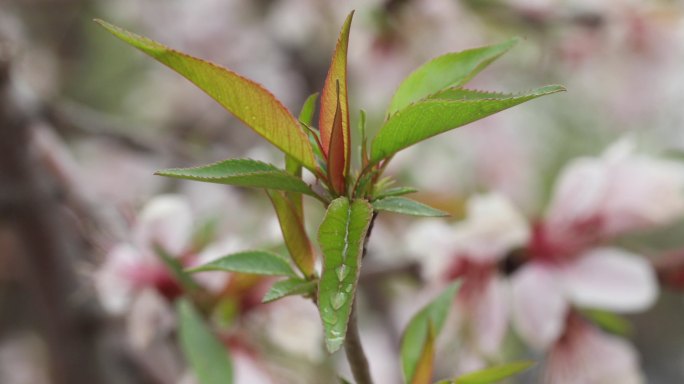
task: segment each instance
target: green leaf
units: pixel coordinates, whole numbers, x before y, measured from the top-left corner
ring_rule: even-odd
[[[418,190],[414,188],[410,187],[392,187],[394,188],[389,188],[385,190],[378,192],[376,196],[376,200],[388,197],[400,196],[408,194],[417,192]]]
[[[312,123],[314,115],[316,102],[318,98],[319,94],[315,93],[309,96],[305,101],[301,109],[299,116],[299,121],[303,123],[309,127]]]
[[[494,99],[504,99],[516,97],[516,94],[509,94],[498,92],[475,90],[463,88],[446,88],[428,96],[428,99],[437,99],[460,100],[471,100]]]
[[[183,299],[177,302],[177,310],[179,322],[179,336],[181,348],[190,366],[196,375],[199,384],[229,384],[233,382],[233,370],[231,361],[226,348],[212,333],[193,306],[187,300]]]
[[[431,207],[422,203],[407,198],[394,196],[396,197],[388,197],[376,200],[372,203],[374,210],[383,211],[408,215],[430,217],[440,217],[449,216],[449,214],[443,211]]]
[[[177,72],[188,79],[214,99],[236,117],[264,138],[311,170],[315,169],[313,153],[307,136],[302,130],[297,120],[283,105],[278,99],[260,85],[230,70],[215,64],[172,49],[150,39],[137,35],[118,27],[100,20],[94,20],[123,41],[139,49]]]
[[[335,352],[343,344],[346,334],[349,317],[351,313],[362,257],[364,241],[373,216],[372,206],[364,200],[355,200],[351,202],[345,197],[341,197],[331,202],[319,230],[319,242],[323,255],[323,269],[318,290],[318,305],[324,327],[326,346],[329,352]]]
[[[460,281],[452,284],[441,294],[434,300],[415,315],[409,323],[402,338],[401,347],[402,370],[405,378],[405,382],[412,382],[424,348],[428,340],[428,328],[431,323],[434,328],[435,338],[439,335],[446,319],[450,307],[460,286]]]
[[[559,92],[565,89],[560,86],[547,86],[532,91],[501,99],[460,100],[436,99],[425,100],[411,105],[396,113],[387,120],[372,142],[371,153],[371,163],[376,163],[411,145],[436,135],[467,124],[522,103],[542,96]]]
[[[440,383],[448,384],[493,384],[522,372],[528,369],[536,363],[529,361],[520,361],[491,367],[464,375],[451,382],[448,381]]]
[[[412,103],[428,96],[448,86],[462,86],[499,57],[516,45],[518,39],[514,38],[497,45],[493,45],[442,55],[426,63],[413,72],[404,80],[395,93],[389,107],[388,114],[391,115]]]
[[[350,147],[349,112],[347,90],[347,60],[348,42],[351,24],[354,13],[353,10],[347,17],[340,32],[338,40],[325,81],[321,96],[321,102],[319,120],[320,139],[326,159],[329,155],[335,117],[339,105],[340,111],[339,116],[343,139],[343,154],[347,165],[345,175],[347,174],[349,161]]]
[[[314,281],[309,281],[298,278],[292,278],[279,281],[273,284],[262,300],[263,303],[268,303],[287,296],[296,295],[310,295],[315,292],[317,283]]]
[[[193,273],[207,271],[223,271],[243,273],[247,274],[270,275],[297,276],[294,272],[287,261],[279,255],[266,251],[245,251],[229,255],[208,263],[201,266],[189,269],[188,272]]]
[[[435,332],[432,324],[428,319],[427,335],[425,343],[416,366],[415,372],[411,382],[411,384],[430,384],[433,373],[435,349]]]
[[[315,261],[315,255],[313,247],[306,232],[301,216],[296,205],[280,192],[276,191],[268,191],[268,195],[273,205],[277,215],[286,246],[294,262],[306,277],[312,277],[315,273],[314,267]]]
[[[302,180],[273,165],[250,159],[231,159],[196,167],[160,170],[154,174],[158,175],[176,178],[246,187],[273,189],[301,193],[313,196],[316,195],[307,184]]]
[[[592,309],[585,309],[581,311],[584,316],[604,330],[611,333],[622,336],[628,336],[633,334],[633,328],[630,322],[625,318],[613,313],[607,311]]]

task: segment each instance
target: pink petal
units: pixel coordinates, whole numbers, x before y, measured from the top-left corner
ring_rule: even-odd
[[[553,384],[602,384],[606,383],[635,384],[643,383],[643,378],[639,368],[637,354],[633,347],[624,340],[617,337],[605,334],[583,322],[570,322],[569,329],[560,342],[551,351],[544,374],[544,383]]]
[[[558,339],[564,327],[565,317],[568,310],[568,304],[557,281],[558,272],[552,267],[535,263],[529,263],[516,273],[511,279],[512,291],[512,310],[514,326],[519,334],[530,346],[540,349],[545,349]]]
[[[484,354],[488,356],[494,356],[498,354],[503,340],[508,329],[509,314],[507,285],[506,287],[503,282],[497,275],[490,278],[480,296],[473,301],[477,304],[473,310],[473,315],[472,319],[476,338],[478,345],[478,349]]]
[[[562,279],[564,288],[570,300],[577,305],[582,306],[624,312],[642,311],[651,306],[657,298],[658,288],[655,275],[651,266],[644,258],[626,251],[614,248],[597,248],[579,256],[577,260],[563,268]]]

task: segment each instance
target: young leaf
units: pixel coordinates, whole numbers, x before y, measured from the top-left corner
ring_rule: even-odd
[[[392,115],[379,131],[372,143],[371,152],[371,163],[376,163],[411,145],[436,135],[464,125],[525,102],[542,96],[564,91],[562,86],[547,86],[511,97],[499,99],[459,100],[430,99],[413,104]]]
[[[187,300],[183,299],[177,302],[177,310],[179,322],[179,336],[181,348],[189,364],[196,376],[199,384],[229,384],[233,382],[233,370],[231,361],[225,346],[217,340],[194,307]]]
[[[428,340],[428,325],[432,324],[436,338],[441,331],[451,305],[459,288],[461,283],[457,282],[452,284],[441,294],[433,301],[416,314],[409,323],[402,338],[401,347],[402,370],[405,378],[405,382],[412,382],[416,374],[422,352]]]
[[[345,177],[348,172],[350,153],[350,142],[349,119],[347,88],[347,60],[348,42],[351,24],[354,12],[352,11],[347,17],[341,30],[335,50],[333,54],[330,67],[325,81],[323,90],[321,94],[321,101],[319,121],[320,136],[324,153],[329,158],[330,149],[335,117],[339,104],[342,132],[344,147],[343,151],[345,162]],[[337,89],[339,84],[339,94]]]
[[[255,82],[216,64],[177,51],[150,39],[137,35],[118,27],[100,20],[95,21],[117,37],[161,62],[188,79],[214,99],[236,117],[264,138],[311,170],[315,169],[313,153],[308,139],[295,118],[274,95]]]
[[[223,271],[243,273],[247,274],[270,275],[297,276],[287,261],[279,255],[266,251],[244,251],[229,255],[208,263],[201,266],[189,269],[188,272],[193,273],[207,271]]]
[[[402,197],[388,197],[376,200],[372,204],[375,210],[402,214],[415,216],[434,217],[440,217],[449,216],[449,214],[443,211],[431,207],[417,201]]]
[[[197,167],[169,169],[158,171],[154,174],[169,177],[238,186],[281,190],[301,193],[313,196],[316,195],[307,184],[299,178],[292,175],[270,164],[250,159],[231,159]]]
[[[528,369],[536,363],[529,361],[520,361],[496,366],[473,372],[462,376],[453,381],[447,381],[442,383],[457,384],[493,384],[522,372]]]
[[[337,100],[337,107],[334,118],[328,155],[328,171],[329,179],[336,194],[341,195],[345,195],[346,184],[345,180],[346,170],[345,147],[342,120],[342,115],[339,97]],[[339,82],[338,84],[338,95],[339,93]]]
[[[315,104],[318,97],[318,93],[314,93],[307,98],[299,114],[299,121],[306,125],[310,125],[313,118],[315,108]],[[285,169],[287,173],[299,179],[302,179],[302,166],[298,161],[289,155],[285,155]],[[298,216],[303,220],[304,216],[303,209],[303,200],[301,195],[296,193],[287,193],[287,197],[291,200],[295,207]]]
[[[291,279],[282,280],[274,283],[262,299],[262,303],[269,303],[284,297],[294,295],[310,295],[314,293],[316,289],[316,281],[309,281],[298,278],[289,278]]]
[[[298,211],[294,203],[281,193],[277,191],[268,191],[268,195],[273,205],[277,215],[283,235],[284,241],[293,260],[297,266],[305,276],[310,277],[314,275],[315,253],[304,226],[302,217]]]
[[[462,86],[499,57],[516,45],[518,39],[511,39],[503,43],[442,55],[426,63],[413,72],[404,80],[395,93],[389,107],[388,114],[391,115],[412,103],[428,96],[448,86]]]
[[[419,359],[416,365],[416,369],[411,384],[431,384],[434,362],[435,346],[435,332],[432,323],[428,321],[426,340]]]
[[[312,124],[313,119],[315,110],[315,105],[319,95],[318,93],[314,93],[309,96],[305,101],[300,111],[299,117],[299,121],[304,124],[308,126]]]
[[[376,200],[388,197],[402,196],[408,194],[417,192],[418,190],[414,188],[410,187],[392,187],[394,188],[389,188],[385,190],[380,191],[376,196]]]
[[[503,99],[512,98],[516,96],[515,94],[507,94],[498,92],[475,90],[455,87],[453,88],[446,88],[428,96],[427,99],[437,99],[460,100],[470,100],[493,99]]]
[[[318,288],[318,305],[324,327],[326,346],[329,352],[335,352],[343,343],[345,338],[360,269],[363,245],[373,214],[372,208],[369,203],[364,200],[355,200],[351,202],[345,197],[341,197],[331,202],[319,230],[319,242],[324,258],[323,269]]]

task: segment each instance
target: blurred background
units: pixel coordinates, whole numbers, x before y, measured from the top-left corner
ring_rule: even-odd
[[[264,192],[153,177],[154,170],[203,164],[228,158],[249,157],[282,166],[281,155],[186,80],[124,44],[91,21],[98,17],[188,53],[219,63],[266,86],[296,115],[307,96],[321,89],[339,29],[348,11],[356,9],[349,50],[349,82],[352,126],[356,126],[360,109],[367,111],[370,134],[379,128],[391,96],[402,79],[420,64],[440,54],[521,37],[519,46],[469,83],[471,88],[510,92],[563,83],[569,91],[514,108],[416,146],[397,155],[388,171],[401,183],[421,190],[413,197],[463,218],[468,197],[490,191],[506,196],[531,222],[543,216],[561,171],[577,157],[598,157],[617,140],[629,140],[644,156],[673,164],[684,162],[684,4],[674,0],[345,0],[3,0],[0,4],[0,384],[194,383],[176,346],[172,299],[178,295],[169,277],[158,271],[153,257],[128,276],[112,276],[113,252],[135,259],[145,223],[180,205],[180,214],[165,230],[188,240],[178,248],[199,255],[264,246],[282,248],[278,224]],[[334,383],[336,369],[347,373],[343,355],[327,357],[321,346],[320,326],[314,307],[302,299],[258,306],[262,283],[234,277],[227,283],[210,276],[223,296],[210,315],[226,337],[240,371],[237,383]],[[362,279],[362,327],[373,371],[379,383],[400,383],[397,345],[403,326],[426,294],[421,262],[404,243],[414,219],[382,214],[375,227]],[[684,299],[684,214],[662,225],[622,236],[614,242],[646,257],[660,280],[660,298],[647,310],[627,316],[624,337],[636,348],[642,383],[684,383]],[[544,355],[526,350],[516,340],[507,343],[503,359],[526,356],[539,360]],[[323,209],[311,202],[306,211],[310,233],[315,234]],[[453,361],[446,352],[437,371],[445,377],[453,374]],[[520,382],[533,382],[541,367]],[[598,384],[612,381],[575,381],[579,384]]]

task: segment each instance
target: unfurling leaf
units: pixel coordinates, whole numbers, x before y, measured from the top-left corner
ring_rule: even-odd
[[[442,381],[438,384],[494,384],[520,373],[528,369],[536,363],[529,361],[519,361],[500,365],[469,373],[462,376],[452,381]]]
[[[319,242],[323,255],[323,269],[318,288],[318,305],[324,329],[326,345],[329,352],[335,352],[343,343],[346,336],[347,327],[352,308],[360,268],[364,242],[373,214],[371,205],[366,200],[355,200],[351,202],[347,197],[341,197],[331,202],[319,230]]]
[[[316,281],[309,281],[298,278],[291,278],[289,279],[279,281],[273,284],[262,300],[263,303],[269,303],[284,297],[294,295],[312,295],[316,289]]]
[[[288,197],[277,191],[268,191],[268,195],[273,205],[277,215],[283,235],[285,244],[294,262],[306,277],[312,277],[314,274],[315,255],[313,247],[306,232],[303,222],[303,218],[295,205]]]
[[[281,190],[301,193],[313,196],[316,195],[305,182],[281,169],[269,164],[249,159],[231,159],[197,167],[169,169],[159,171],[154,174],[162,176],[245,187],[250,187]]]
[[[345,170],[344,174],[346,177],[349,167],[350,145],[349,115],[347,89],[347,58],[348,42],[351,24],[354,12],[351,12],[347,17],[341,30],[324,85],[321,95],[321,103],[319,121],[320,138],[325,156],[329,159],[330,151],[330,147],[333,143],[332,140],[335,118],[338,108],[340,109],[339,118],[342,129],[343,145],[343,154],[345,161]]]
[[[237,253],[228,255],[203,265],[187,270],[192,273],[207,271],[220,271],[235,272],[247,274],[285,276],[297,276],[287,261],[279,255],[266,251],[244,251]]]
[[[522,103],[542,96],[564,91],[562,86],[547,86],[507,98],[493,99],[461,100],[441,99],[429,99],[412,104],[393,115],[385,123],[372,142],[371,153],[371,163],[376,163],[409,146],[436,135],[467,124]]]
[[[388,197],[377,200],[372,203],[374,210],[383,211],[408,215],[430,217],[440,217],[449,216],[449,214],[443,211],[431,207],[422,203],[406,198],[393,196],[395,197]]]
[[[314,157],[308,138],[296,119],[277,98],[259,84],[223,67],[172,49],[150,39],[137,35],[118,27],[100,20],[95,21],[121,40],[139,49],[174,70],[195,84],[240,120],[264,138],[311,170],[315,169]]]
[[[225,346],[216,338],[191,303],[183,299],[177,302],[177,311],[179,322],[179,336],[181,348],[189,364],[196,376],[199,384],[229,384],[233,382],[233,370],[231,361]]]
[[[410,104],[426,97],[446,87],[459,87],[466,83],[495,60],[516,45],[518,39],[512,39],[502,43],[443,55],[424,64],[413,72],[404,80],[395,93],[387,113],[390,115],[406,107]]]
[[[337,99],[337,107],[334,118],[330,141],[328,156],[328,175],[334,191],[338,195],[344,195],[346,188],[346,174],[345,157],[344,128],[342,124],[342,114],[339,97]],[[338,96],[339,94],[339,82],[338,84]]]
[[[409,383],[413,382],[422,353],[429,338],[428,332],[428,328],[431,323],[434,330],[435,339],[440,333],[450,308],[461,283],[457,282],[451,285],[433,301],[416,314],[409,323],[402,338],[401,347],[402,370],[405,378],[405,382]]]

